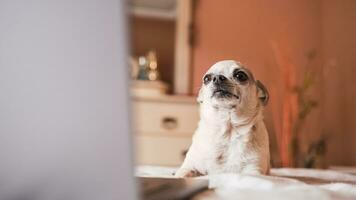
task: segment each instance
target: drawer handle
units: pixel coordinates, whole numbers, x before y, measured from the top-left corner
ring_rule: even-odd
[[[162,120],[162,124],[163,128],[170,130],[177,128],[178,124],[178,122],[176,118],[174,117],[164,117]]]

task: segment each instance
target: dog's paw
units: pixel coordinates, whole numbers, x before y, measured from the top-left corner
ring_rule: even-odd
[[[193,177],[204,176],[204,174],[203,174],[197,170],[191,170],[187,173],[186,173],[184,177]]]
[[[204,176],[205,175],[197,170],[193,169],[180,169],[175,173],[175,177],[183,178],[196,177],[200,176]]]

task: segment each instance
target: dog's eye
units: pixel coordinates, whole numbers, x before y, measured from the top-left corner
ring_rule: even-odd
[[[210,74],[208,74],[204,76],[203,80],[204,84],[208,84],[211,80],[212,79]]]
[[[237,71],[233,73],[235,74],[233,75],[236,80],[242,83],[247,81],[248,80],[248,76],[245,72],[241,71]]]

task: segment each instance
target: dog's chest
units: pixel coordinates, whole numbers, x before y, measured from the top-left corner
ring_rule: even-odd
[[[241,121],[245,121],[245,119],[239,117],[233,112],[219,112],[214,115],[210,115],[209,122],[204,121],[199,125],[198,134],[196,138],[198,145],[195,145],[204,148],[199,148],[200,156],[204,156],[205,169],[210,174],[226,172],[237,173],[243,169],[249,161],[253,159],[256,149],[252,148],[254,137],[254,133],[256,129],[255,123],[241,124]]]
[[[250,138],[249,134],[242,132],[236,128],[235,128],[230,124],[225,127],[221,127],[220,131],[216,133],[211,141],[211,145],[215,148],[212,148],[211,156],[209,160],[210,164],[210,170],[216,172],[235,172],[239,171],[244,167],[244,163],[246,163],[246,159],[249,157],[248,146]]]

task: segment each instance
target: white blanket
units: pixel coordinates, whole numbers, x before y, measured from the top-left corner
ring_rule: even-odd
[[[271,199],[275,200],[282,199],[315,199],[319,200],[330,199],[352,199],[356,200],[356,176],[331,170],[294,169],[290,168],[271,169],[271,175],[267,176],[256,176],[236,174],[223,174],[200,177],[201,178],[209,180],[209,187],[215,189],[216,199],[232,199],[236,200],[241,199],[247,199],[251,200],[256,199]],[[172,178],[176,168],[167,167],[141,166],[136,169],[136,176],[155,177],[161,177]]]

